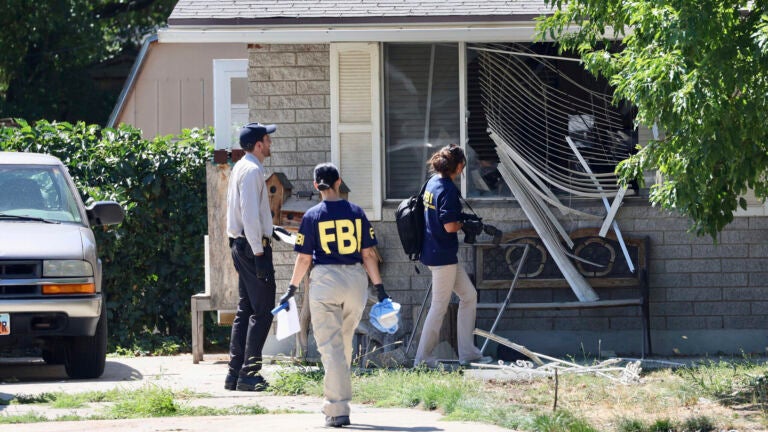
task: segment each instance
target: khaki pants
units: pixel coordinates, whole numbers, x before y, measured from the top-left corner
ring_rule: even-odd
[[[477,298],[477,293],[463,267],[457,264],[439,266],[429,266],[432,276],[432,298],[430,308],[425,321],[415,359],[413,364],[425,363],[429,366],[434,366],[437,359],[431,354],[438,343],[440,330],[453,292],[460,298],[457,320],[457,339],[459,360],[463,362],[476,360],[482,356],[480,350],[474,345],[473,332],[475,325]]]
[[[313,332],[325,371],[324,382],[324,402],[322,411],[325,415],[333,417],[347,415],[351,412],[349,404],[352,395],[350,371],[353,335],[363,314],[368,295],[367,291],[368,279],[362,265],[318,265],[313,268],[310,275],[309,303]]]

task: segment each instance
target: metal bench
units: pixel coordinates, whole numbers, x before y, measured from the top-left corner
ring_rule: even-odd
[[[576,267],[593,288],[609,294],[606,299],[584,302],[576,300],[554,301],[542,302],[516,301],[513,296],[516,291],[527,289],[553,289],[570,288],[534,230],[522,230],[506,234],[499,245],[476,244],[475,262],[476,285],[478,289],[508,289],[505,301],[495,303],[479,302],[477,309],[494,309],[499,312],[489,333],[494,333],[504,312],[508,310],[558,310],[627,307],[638,307],[642,321],[642,337],[641,356],[652,353],[649,312],[649,290],[647,282],[648,238],[624,238],[636,272],[630,270],[616,237],[611,232],[605,238],[598,236],[598,229],[581,229],[569,234],[574,243],[573,254],[598,266],[574,259]],[[488,345],[486,339],[483,349]]]

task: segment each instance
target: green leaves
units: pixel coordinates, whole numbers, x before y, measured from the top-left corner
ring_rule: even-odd
[[[139,129],[123,125],[114,129],[102,129],[96,125],[38,122],[32,125],[20,119],[21,128],[0,128],[0,150],[40,152],[49,153],[59,157],[67,166],[85,202],[100,200],[115,200],[124,207],[127,216],[121,225],[95,228],[100,257],[103,262],[103,287],[107,295],[109,316],[110,344],[130,346],[150,332],[168,336],[190,335],[189,303],[191,295],[203,289],[203,237],[207,232],[205,164],[212,156],[211,130],[184,130],[180,136],[159,137],[151,141],[142,139]]]
[[[615,99],[628,101],[638,108],[637,122],[649,126],[656,125],[666,135],[620,165],[619,172],[625,181],[640,179],[646,170],[658,170],[665,182],[651,188],[650,198],[653,203],[688,216],[692,219],[691,231],[714,238],[733,218],[733,211],[746,205],[741,196],[751,187],[759,199],[767,196],[766,173],[768,166],[768,130],[764,125],[764,113],[768,111],[768,65],[766,51],[768,40],[768,18],[766,1],[748,2],[713,0],[693,2],[672,1],[578,0],[560,4],[562,9],[539,23],[539,36],[554,35],[564,48],[577,47],[591,73],[606,75],[615,89]],[[621,51],[608,56],[603,47],[611,42],[609,28],[628,30]],[[566,18],[573,20],[570,28],[576,32],[563,34]]]

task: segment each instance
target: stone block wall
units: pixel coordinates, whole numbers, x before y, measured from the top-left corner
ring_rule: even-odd
[[[698,237],[687,232],[690,223],[685,217],[653,208],[644,197],[628,197],[616,218],[625,237],[647,237],[649,241],[649,276],[651,327],[654,355],[692,355],[726,353],[765,353],[768,342],[768,242],[768,217],[738,217],[718,237],[716,245],[710,237]],[[532,349],[551,354],[596,354],[601,351],[630,355],[640,354],[641,345],[641,315],[636,307],[557,311],[508,311],[504,313],[497,332]],[[375,225],[379,236],[384,238],[380,251],[384,259],[383,272],[386,284],[393,287],[393,297],[401,299],[404,306],[405,327],[411,328],[429,283],[429,271],[420,266],[421,274],[417,274],[400,250],[392,215],[397,203],[386,203],[384,212],[385,220]],[[485,221],[506,232],[532,227],[521,210],[514,202],[477,201],[471,204]],[[528,301],[557,301],[573,298],[568,289],[548,290],[526,290],[522,297]],[[480,289],[479,302],[502,302],[506,294],[506,289]],[[568,233],[583,228],[600,227],[592,222],[564,217],[560,219]],[[468,273],[474,273],[474,251],[471,246],[461,245],[460,258]],[[490,329],[497,314],[492,310],[478,310],[477,328]],[[630,290],[597,289],[600,298],[616,298],[630,294]],[[582,210],[596,214],[604,212],[602,204],[595,201],[586,201],[578,205]]]
[[[329,44],[291,45],[267,45],[249,44],[249,54],[249,120],[278,125],[278,131],[273,135],[272,156],[265,161],[265,168],[271,172],[283,172],[294,184],[294,191],[312,190],[312,169],[318,163],[330,161],[330,89]]]
[[[273,137],[271,156],[263,162],[267,173],[283,172],[293,184],[293,193],[303,191],[312,191],[313,169],[318,163],[330,161],[330,53],[328,44],[249,44],[249,56],[248,80],[249,84],[249,120],[267,124],[275,123],[279,127]],[[290,247],[280,243],[276,243],[274,259],[279,294],[286,289],[292,273],[295,256]]]
[[[698,237],[687,232],[689,221],[681,216],[653,208],[643,197],[629,197],[620,211],[617,220],[625,237],[649,237],[649,276],[651,327],[654,354],[684,355],[746,352],[764,354],[768,345],[768,281],[765,270],[768,266],[768,217],[738,217],[719,235],[715,245],[711,237]],[[641,344],[641,320],[637,308],[612,308],[575,311],[510,311],[505,313],[499,327],[509,336],[519,342],[540,348],[544,352],[585,352],[611,351],[638,355]],[[529,225],[516,206],[507,204],[504,218],[487,221],[506,231]],[[507,290],[480,290],[480,302],[495,302],[503,300]],[[489,328],[496,315],[494,311],[485,310],[478,313],[478,327]],[[563,219],[563,224],[568,232],[588,226],[584,221]],[[542,301],[537,296],[551,296],[545,291],[529,290],[530,301]],[[501,209],[499,205],[489,204],[491,208],[476,209],[481,214],[492,214]],[[609,290],[597,290],[602,299],[624,294]],[[590,207],[588,200],[583,210],[597,214],[602,210],[599,206]],[[466,262],[467,269],[473,268],[471,262]],[[561,334],[547,339],[553,332]]]

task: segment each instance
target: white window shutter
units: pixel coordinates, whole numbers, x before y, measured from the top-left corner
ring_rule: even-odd
[[[331,95],[331,159],[339,167],[343,181],[350,189],[349,200],[363,208],[370,220],[381,220],[382,206],[382,198],[381,175],[382,171],[380,121],[380,86],[379,47],[377,43],[332,43],[330,47]]]

